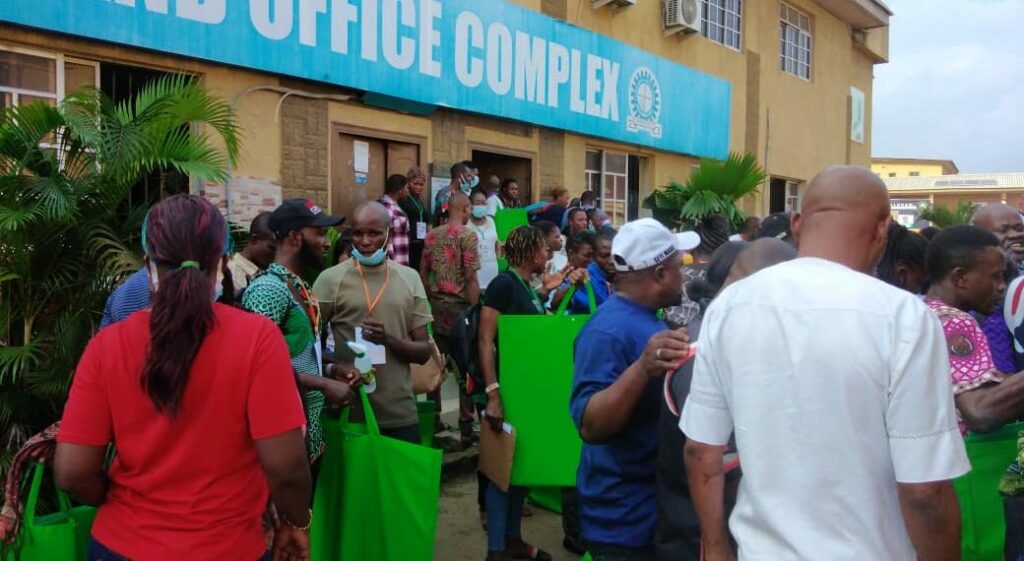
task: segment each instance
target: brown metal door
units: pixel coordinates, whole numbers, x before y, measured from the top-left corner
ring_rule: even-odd
[[[415,144],[396,142],[387,142],[387,175],[399,174],[406,175],[411,167],[419,166],[419,146]]]

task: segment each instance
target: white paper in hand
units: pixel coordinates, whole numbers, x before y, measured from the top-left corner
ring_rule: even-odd
[[[363,332],[361,327],[355,327],[355,333],[356,343],[363,345],[367,350],[367,357],[372,365],[381,365],[386,363],[386,354],[384,346],[366,341],[363,337]]]

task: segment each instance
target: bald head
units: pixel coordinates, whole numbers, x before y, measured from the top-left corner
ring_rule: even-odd
[[[797,258],[797,251],[791,244],[775,238],[762,238],[753,242],[739,253],[722,288],[752,275],[761,270],[783,262]]]
[[[353,214],[353,222],[352,227],[356,228],[363,226],[386,230],[389,226],[390,222],[390,216],[386,207],[375,201],[371,201],[359,205],[355,210]]]
[[[468,222],[470,215],[470,198],[462,192],[456,192],[450,197],[448,209],[450,224],[457,224],[464,225]]]
[[[884,250],[890,217],[890,205],[886,187],[879,177],[866,168],[854,166],[835,166],[826,169],[812,179],[805,192],[800,211],[793,217],[793,232],[799,244],[800,255],[820,258],[836,262],[866,273],[873,272]]]
[[[994,234],[999,240],[1001,247],[1010,254],[1014,261],[1019,264],[1024,260],[1024,221],[1017,209],[1004,204],[988,204],[978,209],[975,213],[972,220],[973,224]]]

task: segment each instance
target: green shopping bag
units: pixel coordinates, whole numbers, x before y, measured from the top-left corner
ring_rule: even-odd
[[[565,297],[555,315],[535,316],[500,315],[498,319],[498,340],[502,399],[507,420],[516,430],[516,447],[511,477],[511,484],[532,487],[574,487],[582,443],[569,412],[569,403],[572,389],[574,340],[590,315],[563,315],[573,295],[572,289]],[[592,288],[588,282],[587,289],[591,310],[596,307]]]
[[[529,224],[528,216],[526,210],[522,208],[498,209],[494,218],[498,239],[503,243],[507,238],[509,232],[518,227]]]
[[[431,400],[416,402],[420,429],[420,445],[430,447],[433,445],[434,431],[436,427],[436,402]]]
[[[72,507],[70,499],[61,489],[56,489],[59,511],[41,516],[36,515],[46,467],[41,462],[34,465],[31,477],[28,497],[19,534],[14,544],[2,548],[0,558],[4,561],[79,561],[86,558],[92,523],[96,513],[96,508],[82,506]]]
[[[1006,529],[1005,525],[1002,496],[997,492],[997,487],[1006,470],[1017,454],[1017,436],[1024,427],[1024,423],[1016,423],[987,434],[971,434],[964,440],[972,468],[970,472],[954,481],[961,509],[962,523],[962,561],[1002,561]]]
[[[366,420],[364,425],[349,422],[350,408],[346,408],[338,420],[324,414],[322,421],[326,449],[322,459],[314,500],[314,515],[311,531],[312,561],[431,561],[433,557],[438,512],[442,451],[382,436],[369,400],[361,387],[359,391]]]

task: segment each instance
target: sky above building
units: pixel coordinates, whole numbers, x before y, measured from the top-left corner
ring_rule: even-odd
[[[875,66],[873,129],[873,155],[877,157],[896,157],[953,159],[962,173],[1024,171],[1024,0],[884,0],[895,14],[890,21],[890,63]]]

